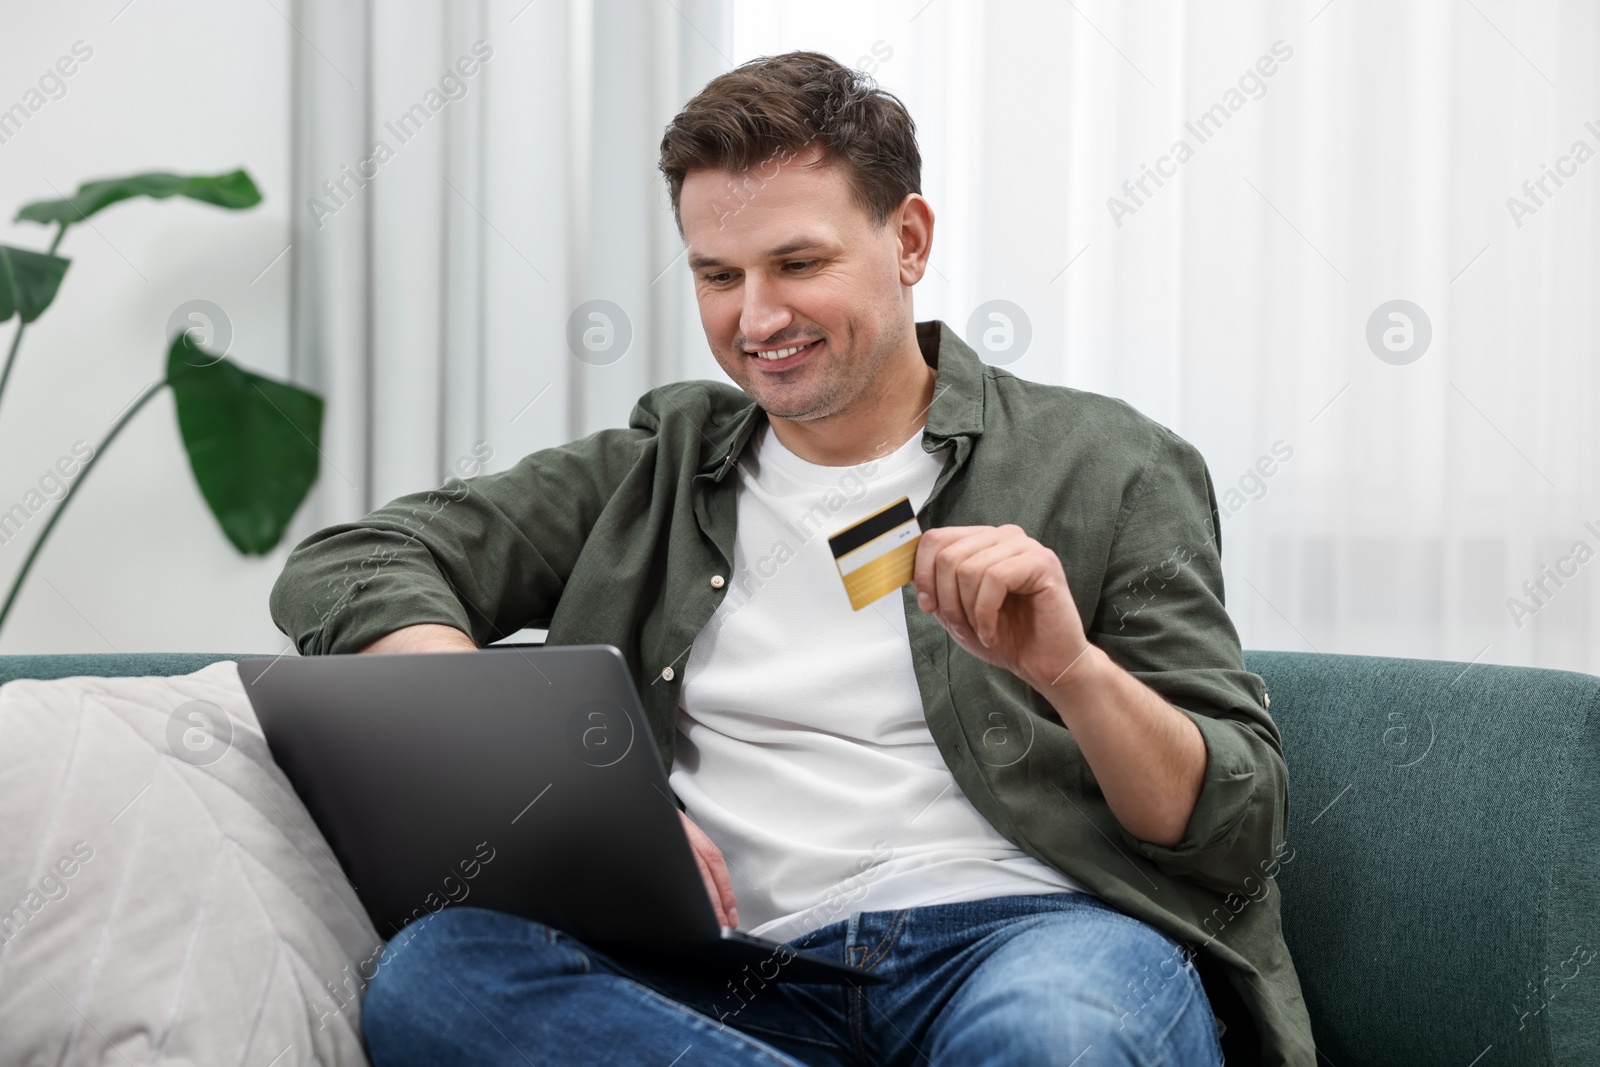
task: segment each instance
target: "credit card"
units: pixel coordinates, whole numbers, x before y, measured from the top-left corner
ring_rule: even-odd
[[[828,542],[853,609],[858,611],[912,580],[916,553],[921,531],[908,498],[904,497],[828,538]]]

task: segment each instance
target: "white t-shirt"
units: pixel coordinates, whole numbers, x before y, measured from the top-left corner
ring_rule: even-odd
[[[694,643],[685,668],[671,785],[689,816],[718,845],[728,862],[742,930],[783,941],[848,917],[852,913],[1003,896],[1084,890],[1076,882],[1010,844],[961,792],[929,732],[913,666],[900,590],[854,612],[827,542],[829,536],[904,496],[917,511],[926,500],[949,452],[924,453],[920,430],[889,456],[850,468],[808,463],[784,447],[767,423],[740,461],[734,567],[724,600]]]

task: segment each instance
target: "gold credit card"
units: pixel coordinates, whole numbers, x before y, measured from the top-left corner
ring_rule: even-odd
[[[857,611],[911,581],[921,532],[908,498],[903,498],[828,538],[828,542],[853,608]]]

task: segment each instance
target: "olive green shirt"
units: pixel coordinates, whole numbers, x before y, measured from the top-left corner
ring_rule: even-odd
[[[919,610],[911,584],[900,590],[926,722],[957,783],[976,808],[1018,848],[1057,868],[1106,901],[1191,948],[1215,1011],[1227,1026],[1222,1042],[1230,1063],[1314,1064],[1309,1018],[1282,934],[1273,875],[1284,861],[1288,793],[1285,763],[1261,678],[1245,670],[1238,636],[1224,608],[1217,505],[1206,465],[1195,447],[1119,400],[1030,382],[985,364],[945,323],[917,323],[918,345],[938,375],[921,442],[926,451],[954,446],[918,518],[923,527],[1016,524],[1059,555],[1089,640],[1196,723],[1207,747],[1207,770],[1185,837],[1170,848],[1141,840],[1119,825],[1070,731],[1043,697],[1008,671],[985,664],[956,645],[934,617]],[[482,646],[528,627],[548,627],[548,644],[614,644],[630,666],[663,761],[671,768],[683,667],[695,639],[730,589],[734,554],[737,478],[727,477],[765,413],[740,389],[692,380],[656,388],[638,400],[627,425],[525,456],[511,468],[402,497],[356,522],[331,525],[296,546],[271,594],[272,617],[303,654],[349,653],[410,623],[459,627]],[[1113,990],[1121,1011],[1134,1016],[1149,994]],[[1145,982],[1172,978],[1182,958]]]

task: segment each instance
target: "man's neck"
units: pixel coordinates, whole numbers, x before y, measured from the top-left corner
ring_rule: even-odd
[[[826,466],[852,466],[891,453],[923,428],[934,393],[937,371],[925,361],[913,331],[909,350],[899,353],[871,389],[846,411],[820,419],[796,420],[770,417],[774,433],[787,449],[808,462]]]

